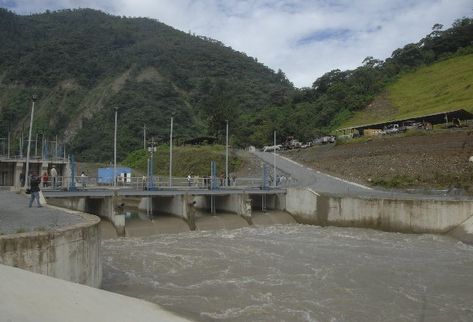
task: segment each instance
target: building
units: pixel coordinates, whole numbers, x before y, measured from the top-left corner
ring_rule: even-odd
[[[387,126],[395,123],[402,127],[406,123],[415,122],[424,124],[425,126],[440,125],[444,124],[446,127],[453,126],[458,126],[464,124],[469,121],[473,120],[473,114],[464,109],[452,110],[454,111],[441,112],[419,116],[400,119],[396,119],[385,122],[367,124],[339,129],[335,130],[338,137],[352,137],[358,135],[362,136],[365,135],[369,136],[374,134],[378,134]]]

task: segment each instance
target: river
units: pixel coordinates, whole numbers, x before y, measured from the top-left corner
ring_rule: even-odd
[[[248,227],[231,230],[201,231],[105,240],[102,245],[103,265],[103,289],[148,300],[196,321],[429,321],[473,321],[473,247],[450,238],[434,235],[412,235],[351,228],[321,227],[297,224],[261,227]]]

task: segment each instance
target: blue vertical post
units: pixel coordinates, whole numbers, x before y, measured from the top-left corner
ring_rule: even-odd
[[[71,175],[71,179],[69,183],[68,191],[77,191],[76,185],[75,182],[75,162],[74,157],[72,154],[70,157]]]
[[[148,177],[147,184],[147,190],[152,191],[156,190],[155,189],[154,177],[153,170],[154,162],[153,153],[151,153],[151,157],[148,160],[148,168],[147,179]]]
[[[218,188],[218,182],[216,161],[211,161],[211,190],[214,190]]]
[[[211,161],[211,179],[210,186],[211,190],[215,190],[218,188],[217,175],[217,170],[216,163],[215,161]],[[210,206],[211,214],[215,214],[216,213],[215,202],[215,198],[213,194],[210,195],[210,200],[211,204]]]
[[[265,190],[269,189],[269,173],[268,168],[266,164],[263,164],[263,184],[262,189]]]

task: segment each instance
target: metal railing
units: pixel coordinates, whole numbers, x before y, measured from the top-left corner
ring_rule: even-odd
[[[151,179],[144,176],[139,177],[117,177],[116,187],[119,189],[128,188],[126,189],[146,190],[157,189],[161,190],[172,189],[187,190],[206,189],[210,189],[212,177],[194,177],[190,178],[182,177],[172,177],[171,186],[170,185],[169,177],[165,176],[155,176]],[[72,178],[68,176],[59,176],[55,178],[49,176],[46,182],[42,181],[41,185],[43,190],[68,190],[72,187],[78,190],[101,189],[109,189],[114,187],[113,182],[110,178],[76,176]],[[214,186],[218,189],[235,189],[256,188],[258,189],[263,187],[263,180],[260,178],[239,178],[229,179],[226,185],[224,178],[214,178]],[[283,187],[286,186],[282,184],[277,187]]]

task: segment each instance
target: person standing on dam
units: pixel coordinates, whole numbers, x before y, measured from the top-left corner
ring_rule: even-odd
[[[37,174],[33,173],[32,174],[30,184],[31,197],[30,198],[29,204],[29,208],[31,208],[34,201],[36,198],[38,208],[42,207],[40,203],[39,195],[40,189],[39,185],[41,184],[41,177],[35,175]]]
[[[58,174],[56,169],[54,165],[53,165],[50,171],[50,174],[52,178],[53,184],[53,185],[54,190],[57,186],[57,178]]]

